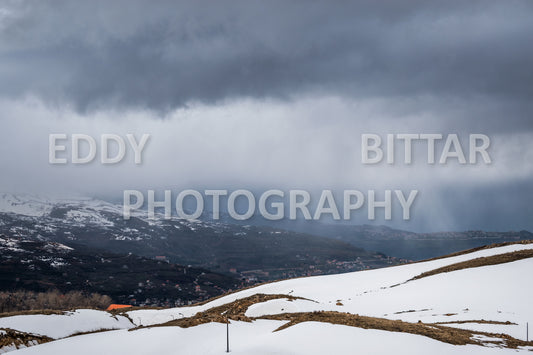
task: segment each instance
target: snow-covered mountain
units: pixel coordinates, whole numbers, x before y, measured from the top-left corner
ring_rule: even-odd
[[[66,223],[85,223],[112,227],[113,223],[103,217],[107,213],[118,214],[122,213],[121,207],[104,201],[82,196],[65,198],[40,195],[0,193],[0,213],[10,214],[31,217],[41,217],[45,218],[54,216],[53,212],[59,209],[66,209],[67,214],[63,216]]]
[[[533,286],[527,275],[533,270],[533,243],[524,242],[491,247],[419,263],[344,274],[301,278],[266,284],[227,295],[197,306],[156,310],[142,309],[116,313],[113,322],[107,312],[84,314],[85,310],[61,316],[30,315],[0,318],[0,327],[59,340],[17,351],[17,354],[152,354],[220,354],[226,350],[226,320],[230,320],[229,333],[231,353],[239,354],[507,354],[533,351],[533,342],[527,341],[526,324],[533,321],[531,302]],[[117,328],[121,329],[63,338],[73,333]],[[57,329],[69,328],[60,334]]]
[[[0,193],[0,233],[10,237],[28,238],[41,241],[51,241],[69,245],[80,245],[121,253],[131,253],[151,258],[162,256],[174,263],[205,268],[219,272],[244,274],[238,276],[268,280],[315,274],[335,273],[389,265],[392,261],[374,252],[369,252],[345,242],[306,234],[265,227],[173,218],[169,220],[162,219],[148,220],[146,213],[136,212],[129,221],[123,219],[122,206],[91,198],[53,198],[38,196]]]

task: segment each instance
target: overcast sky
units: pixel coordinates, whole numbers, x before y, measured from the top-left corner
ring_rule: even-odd
[[[10,192],[81,194],[120,200],[123,189],[246,188],[253,190],[303,188],[314,190],[418,189],[420,193],[410,222],[395,219],[390,226],[420,231],[480,229],[491,230],[533,230],[533,83],[533,3],[529,1],[311,1],[153,1],[0,1],[0,117],[1,123],[0,190]],[[470,133],[485,133],[491,140],[492,165],[425,164],[424,147],[415,147],[413,165],[361,165],[361,133],[457,133],[465,143]],[[97,162],[83,166],[55,166],[48,164],[48,135],[52,133],[87,133],[97,138],[103,133],[151,135],[142,166],[133,166],[131,153],[121,165],[103,166]],[[353,223],[368,223],[363,218]]]

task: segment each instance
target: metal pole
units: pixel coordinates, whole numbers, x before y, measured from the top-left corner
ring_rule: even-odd
[[[227,318],[227,324],[226,322],[227,328],[226,326],[227,330],[227,347],[226,352],[228,353],[230,352],[229,345],[229,321]]]
[[[528,325],[528,321],[526,324],[526,341],[529,341],[528,336],[529,336]]]

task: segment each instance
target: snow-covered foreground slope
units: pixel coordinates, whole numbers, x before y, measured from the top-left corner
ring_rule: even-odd
[[[231,354],[247,355],[332,354],[390,354],[405,355],[421,354],[444,355],[467,354],[515,354],[516,350],[483,347],[474,345],[456,346],[440,342],[417,335],[395,333],[313,322],[299,324],[280,332],[272,332],[283,322],[275,321],[259,320],[253,323],[239,322],[232,323],[230,327]],[[199,354],[203,355],[224,354],[226,349],[226,326],[218,323],[210,323],[185,329],[177,327],[162,327],[132,331],[117,331],[93,334],[70,338],[17,351],[17,354],[57,355],[62,354],[91,355],[96,354],[140,354],[144,355],[163,354]]]
[[[118,316],[114,317],[107,312],[87,309],[82,309],[71,312],[66,312],[63,314],[39,315],[23,315],[0,318],[0,328],[8,328],[33,334],[46,336],[55,339],[67,337],[73,334],[96,331],[104,329],[122,329],[134,327],[133,325],[125,316]]]
[[[533,272],[533,259],[526,259],[509,263],[457,271],[441,274],[418,280],[406,282],[422,273],[459,262],[522,250],[533,250],[533,244],[519,244],[483,250],[463,255],[425,262],[380,269],[351,273],[294,279],[267,284],[225,296],[201,306],[177,308],[165,310],[141,310],[128,313],[137,325],[150,325],[172,320],[178,317],[187,317],[201,311],[259,293],[268,294],[283,294],[302,297],[315,302],[304,301],[290,302],[291,312],[298,312],[320,310],[330,310],[410,321],[418,321],[422,315],[425,322],[435,322],[457,320],[474,317],[477,313],[484,316],[496,314],[499,320],[506,317],[511,321],[518,320],[533,319],[533,307],[528,307],[533,284],[527,281],[527,272]],[[269,301],[265,306],[264,312],[259,311],[260,305],[253,306],[253,316],[273,313],[270,304],[278,301]],[[459,313],[455,316],[444,316],[450,313]],[[283,312],[280,307],[277,313]],[[343,306],[337,306],[338,301]]]
[[[515,244],[421,263],[346,274],[295,279],[263,285],[225,296],[199,306],[157,310],[139,310],[127,312],[127,316],[141,329],[121,330],[73,337],[18,351],[30,354],[93,354],[97,353],[132,354],[174,353],[185,354],[217,354],[225,351],[225,325],[212,322],[224,320],[225,314],[231,319],[230,334],[232,352],[238,354],[321,354],[325,353],[346,354],[360,353],[369,354],[481,354],[526,352],[533,349],[533,343],[526,343],[526,322],[533,323],[533,308],[530,301],[533,288],[528,276],[533,270],[533,244]],[[466,261],[473,262],[479,258],[489,258],[491,265],[469,267],[415,279],[420,274]],[[27,328],[19,325],[18,330],[31,331],[29,323]],[[274,332],[285,323],[290,326]],[[510,257],[522,252],[521,257]]]

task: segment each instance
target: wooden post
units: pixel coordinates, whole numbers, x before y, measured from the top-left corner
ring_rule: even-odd
[[[227,330],[227,347],[226,352],[228,353],[230,352],[229,345],[229,320],[227,317],[226,321],[228,322],[226,322],[227,328],[226,326]]]

